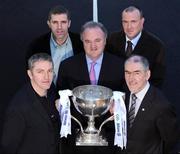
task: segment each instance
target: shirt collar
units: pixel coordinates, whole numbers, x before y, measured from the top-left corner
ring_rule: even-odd
[[[55,48],[62,46],[63,46],[67,45],[70,38],[69,37],[69,33],[67,39],[65,41],[62,45],[57,44],[55,40],[54,39],[53,34],[51,32],[51,36],[50,40],[52,44],[54,47]]]
[[[142,32],[140,32],[136,37],[131,40],[126,36],[126,42],[129,41],[131,41],[134,47],[135,47],[141,36]]]
[[[95,64],[100,64],[101,66],[102,62],[102,61],[104,53],[102,53],[99,58],[95,61],[97,63]],[[90,59],[86,54],[86,59],[88,64],[90,64],[94,61],[91,59]]]
[[[147,82],[144,88],[139,92],[135,94],[137,98],[141,101],[142,101],[150,86],[149,82]]]

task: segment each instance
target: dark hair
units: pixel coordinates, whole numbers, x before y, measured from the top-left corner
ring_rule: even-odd
[[[88,28],[94,28],[98,27],[99,28],[103,31],[105,38],[107,38],[107,31],[103,24],[99,22],[89,21],[85,23],[81,28],[80,35],[81,35],[81,39],[82,41],[82,36],[84,31]]]
[[[50,21],[51,20],[51,16],[54,14],[66,14],[69,21],[71,17],[70,18],[70,13],[68,9],[67,10],[64,6],[60,5],[58,5],[50,9],[49,13],[48,14],[48,20]]]
[[[52,63],[53,65],[53,63],[52,59],[50,55],[46,53],[37,53],[33,55],[28,59],[28,69],[32,69],[34,66],[34,64],[35,62],[43,60],[44,61],[48,61]]]

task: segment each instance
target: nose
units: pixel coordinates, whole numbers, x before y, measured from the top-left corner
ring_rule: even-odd
[[[48,80],[49,78],[49,72],[45,72],[44,75],[44,79]]]
[[[58,28],[61,29],[62,27],[62,23],[60,21],[58,24]]]
[[[91,50],[95,50],[96,48],[96,44],[97,43],[93,42],[91,44]]]
[[[134,79],[134,74],[132,73],[131,72],[128,76],[128,80],[131,81],[135,80]]]
[[[129,21],[127,24],[127,28],[130,29],[131,27],[131,23]]]

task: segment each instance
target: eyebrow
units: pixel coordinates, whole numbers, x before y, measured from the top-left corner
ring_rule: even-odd
[[[130,73],[135,72],[142,72],[144,70],[139,70],[131,71],[133,72],[126,70],[124,71],[127,72],[132,72]]]

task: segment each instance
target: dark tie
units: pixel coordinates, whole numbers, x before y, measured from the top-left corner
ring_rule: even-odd
[[[94,85],[96,84],[96,79],[94,66],[96,65],[96,62],[93,62],[91,63],[90,74],[89,73],[91,84]]]
[[[137,98],[135,94],[132,94],[131,97],[131,105],[130,109],[128,113],[129,125],[131,128],[134,121],[135,117],[135,112],[136,100]]]
[[[126,55],[128,57],[131,55],[132,51],[132,42],[128,40],[127,42]]]

